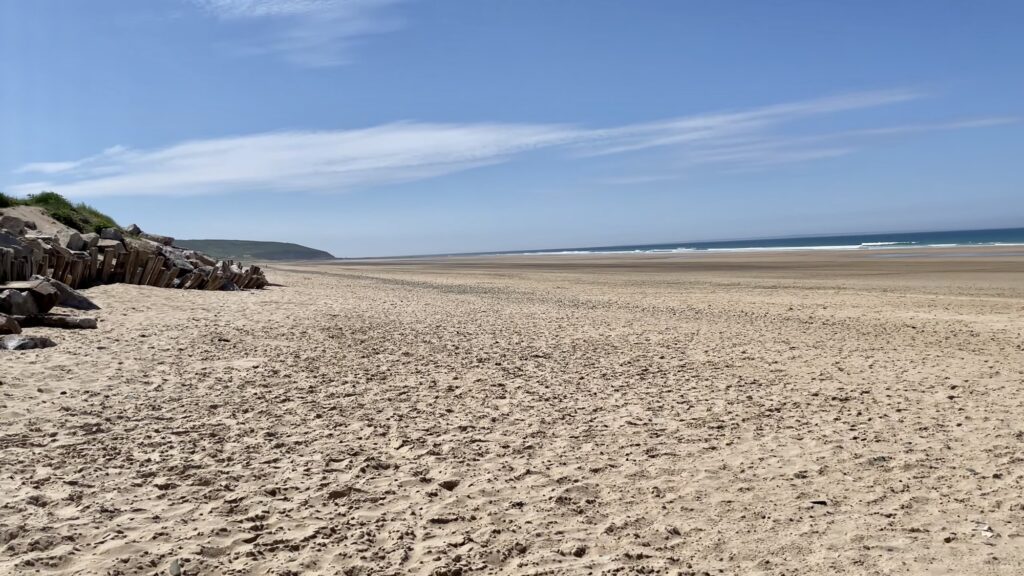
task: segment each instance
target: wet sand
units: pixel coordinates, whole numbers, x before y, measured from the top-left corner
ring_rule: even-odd
[[[1024,255],[1009,247],[965,250],[456,258],[267,265],[268,278],[282,285],[251,293],[213,293],[115,285],[87,291],[102,307],[98,331],[32,330],[58,340],[58,348],[0,355],[0,574],[166,574],[176,558],[185,574],[947,574],[1021,574],[1024,564]]]

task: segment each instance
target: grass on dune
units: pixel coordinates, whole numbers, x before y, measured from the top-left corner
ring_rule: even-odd
[[[0,192],[0,208],[22,205],[42,208],[54,219],[81,232],[98,232],[104,228],[119,228],[118,224],[109,216],[84,203],[73,204],[61,195],[54,192],[45,191],[22,198],[16,198]]]

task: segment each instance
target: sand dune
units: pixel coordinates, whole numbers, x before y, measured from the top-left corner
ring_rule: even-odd
[[[248,293],[186,292],[115,284],[88,291],[102,307],[99,330],[75,333],[33,328],[60,342],[57,348],[0,355],[0,574],[167,574],[176,561],[184,574],[701,574],[1024,574],[1024,256],[994,249],[984,258],[928,251],[911,258],[880,258],[869,254],[496,258],[268,266],[268,277],[284,286]]]

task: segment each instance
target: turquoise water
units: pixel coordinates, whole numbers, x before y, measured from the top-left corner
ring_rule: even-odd
[[[598,253],[660,253],[708,251],[839,250],[880,250],[898,248],[933,247],[958,247],[1015,245],[1024,246],[1024,228],[971,230],[928,232],[817,236],[707,242],[686,242],[657,244],[605,246],[498,252],[490,254],[575,254]]]

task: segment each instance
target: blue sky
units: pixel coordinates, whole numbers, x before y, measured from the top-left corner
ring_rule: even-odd
[[[213,237],[296,241],[346,256],[542,248],[854,232],[1024,226],[1024,73],[1023,1],[889,1],[419,0],[0,0],[0,190],[19,195],[50,188],[109,212],[121,222],[184,238]]]

